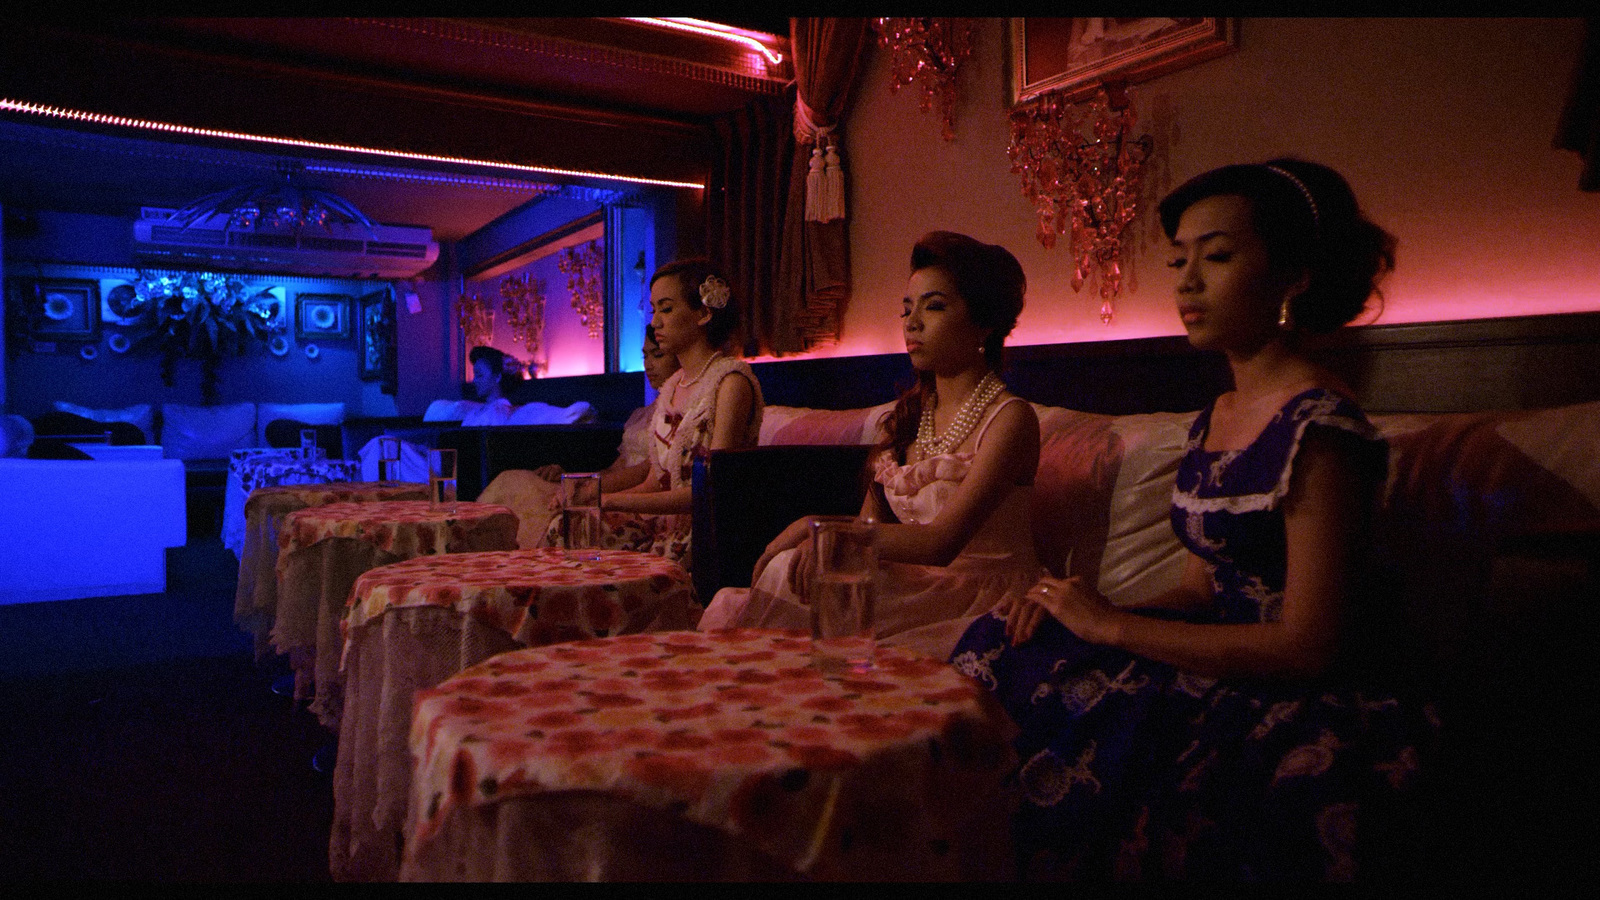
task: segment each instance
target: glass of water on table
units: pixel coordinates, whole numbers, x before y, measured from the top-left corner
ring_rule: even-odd
[[[457,512],[457,455],[455,449],[433,449],[428,452],[429,506],[452,513]]]
[[[875,663],[874,611],[879,566],[875,544],[875,522],[850,517],[816,516],[810,519],[811,545],[815,567],[809,590],[812,628],[813,664],[822,671],[863,673],[872,669]]]
[[[561,532],[570,559],[599,560],[602,528],[601,485],[599,475],[592,473],[564,473],[561,478]]]

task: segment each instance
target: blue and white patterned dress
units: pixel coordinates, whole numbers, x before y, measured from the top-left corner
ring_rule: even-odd
[[[1051,616],[1044,619],[1033,639],[1016,648],[1006,642],[1003,620],[990,614],[974,622],[951,655],[954,666],[991,688],[1020,728],[1018,780],[1024,797],[1015,825],[1021,871],[1030,878],[1347,880],[1356,876],[1358,825],[1370,807],[1405,795],[1438,728],[1432,709],[1401,700],[1350,665],[1315,681],[1201,677],[1115,648],[1085,643]],[[1250,446],[1235,451],[1204,450],[1212,409],[1202,411],[1191,430],[1174,491],[1172,524],[1182,544],[1211,565],[1214,607],[1186,620],[1224,624],[1277,621],[1284,593],[1286,558],[1283,509],[1295,455],[1308,428],[1330,428],[1356,435],[1376,493],[1385,473],[1385,445],[1355,404],[1320,387],[1291,398]],[[1176,614],[1150,610],[1144,614],[1177,619]]]

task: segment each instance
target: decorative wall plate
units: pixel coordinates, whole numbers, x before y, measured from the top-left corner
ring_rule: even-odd
[[[102,295],[102,319],[107,323],[121,325],[134,325],[145,319],[154,306],[148,297],[140,299],[134,286],[126,282],[102,282],[104,289]]]
[[[107,344],[111,350],[119,354],[126,353],[131,346],[131,342],[125,334],[119,332],[110,334],[107,340]]]
[[[286,356],[289,351],[290,347],[288,339],[282,335],[272,336],[269,342],[269,348],[274,355],[281,357]]]
[[[85,361],[92,361],[98,357],[98,347],[93,344],[87,344],[80,347],[79,354]]]
[[[303,352],[308,359],[316,359],[320,356],[320,351],[317,345],[313,343],[305,345]]]

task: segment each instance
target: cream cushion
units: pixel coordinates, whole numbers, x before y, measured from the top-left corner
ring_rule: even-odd
[[[130,423],[140,428],[147,441],[154,441],[156,434],[154,423],[154,412],[151,404],[137,404],[122,408],[89,408],[62,401],[54,401],[55,410],[80,416],[99,422],[109,422],[118,421]]]
[[[195,406],[173,403],[161,404],[162,419],[161,442],[165,458],[183,460],[227,458],[233,450],[255,446],[256,432],[256,403],[246,403]]]
[[[1122,441],[1122,457],[1111,495],[1108,533],[1099,571],[1098,590],[1116,605],[1143,599],[1177,586],[1187,553],[1172,530],[1170,512],[1176,475],[1189,430],[1198,414],[1191,412],[1118,416],[1111,421],[1111,431]]]

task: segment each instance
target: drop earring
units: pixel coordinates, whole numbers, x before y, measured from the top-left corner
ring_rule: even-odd
[[[1285,298],[1280,307],[1280,311],[1277,322],[1279,329],[1284,330],[1290,330],[1292,327],[1290,311],[1290,298]]]

